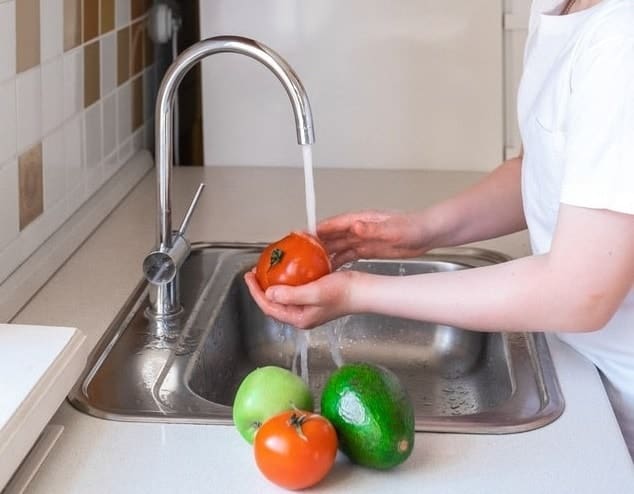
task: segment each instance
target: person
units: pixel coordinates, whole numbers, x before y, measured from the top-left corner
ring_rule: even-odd
[[[594,363],[599,370],[631,455],[634,456],[634,0],[533,0],[522,77],[518,92],[518,116],[523,152],[517,157],[504,162],[479,182],[456,196],[417,212],[390,212],[370,211],[343,214],[320,222],[317,232],[331,256],[334,268],[358,258],[400,258],[418,256],[432,248],[458,245],[496,237],[528,228],[533,255],[495,265],[464,270],[399,277],[380,276],[348,270],[336,271],[302,287],[272,286],[264,294],[250,272],[244,276],[252,296],[267,315],[300,328],[310,328],[346,314],[369,312],[429,321],[473,330],[494,331],[551,331]]]

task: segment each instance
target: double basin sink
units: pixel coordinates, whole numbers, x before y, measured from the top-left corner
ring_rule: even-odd
[[[241,276],[254,265],[263,246],[255,244],[214,244],[196,243],[180,274],[182,313],[172,321],[152,322],[144,316],[148,303],[147,283],[140,284],[93,352],[88,367],[69,396],[72,403],[81,410],[107,420],[231,424],[233,398],[242,379],[255,368],[271,364],[291,369],[306,378],[318,404],[321,390],[330,373],[343,363],[364,361],[383,365],[398,375],[414,403],[417,430],[468,433],[506,433],[528,431],[550,423],[562,413],[564,404],[545,337],[538,333],[492,333],[468,331],[449,326],[371,314],[347,316],[310,331],[299,331],[265,316],[254,303]],[[394,276],[464,269],[507,261],[506,257],[491,251],[467,247],[433,251],[423,257],[405,260],[362,260],[345,268]]]

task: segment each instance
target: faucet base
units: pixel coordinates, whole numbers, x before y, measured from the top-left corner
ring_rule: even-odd
[[[144,311],[144,315],[148,322],[148,331],[154,336],[159,339],[170,340],[174,340],[179,336],[181,327],[181,317],[184,311],[181,306],[178,311],[170,314],[157,314],[151,307],[147,307]]]

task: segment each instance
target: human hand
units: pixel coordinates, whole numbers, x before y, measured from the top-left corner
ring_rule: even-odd
[[[348,262],[363,258],[390,258],[413,257],[423,254],[430,248],[430,235],[420,214],[393,212],[368,211],[353,213],[348,213],[332,217],[322,221],[317,227],[317,234],[331,256],[331,261],[334,269]]]
[[[301,329],[309,329],[341,316],[355,311],[352,294],[353,283],[360,274],[350,271],[342,271],[329,274],[313,282],[298,286],[278,285],[269,287],[265,293],[260,287],[252,270],[245,274],[244,278],[248,288],[256,303],[265,314],[279,321]]]

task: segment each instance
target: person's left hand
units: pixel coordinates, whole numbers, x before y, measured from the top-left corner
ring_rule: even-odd
[[[309,329],[349,313],[353,310],[352,301],[352,290],[353,282],[359,273],[348,271],[339,271],[326,275],[319,279],[310,283],[299,286],[278,285],[269,287],[265,294],[260,287],[252,270],[245,274],[244,278],[250,292],[260,309],[267,315],[279,321],[301,329]]]

